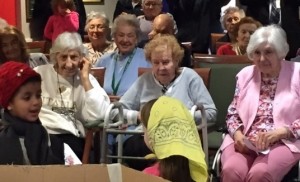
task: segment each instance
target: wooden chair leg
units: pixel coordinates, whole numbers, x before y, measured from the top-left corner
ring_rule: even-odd
[[[85,142],[84,151],[82,159],[82,163],[84,164],[88,164],[89,162],[89,157],[92,146],[93,138],[93,131],[92,129],[88,129],[87,131],[86,129],[86,135]]]

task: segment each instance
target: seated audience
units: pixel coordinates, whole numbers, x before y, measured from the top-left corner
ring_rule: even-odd
[[[234,25],[240,21],[241,19],[245,17],[245,13],[243,9],[239,9],[238,7],[229,7],[224,11],[224,15],[222,17],[221,15],[220,21],[223,29],[226,30],[226,34],[218,40],[216,41],[221,42],[229,42],[233,43],[237,41],[236,40],[234,34]]]
[[[42,76],[42,99],[43,103],[41,111],[39,115],[42,123],[46,128],[50,134],[54,134],[57,138],[59,140],[69,145],[80,159],[82,158],[85,134],[84,123],[96,120],[104,119],[105,112],[110,103],[109,98],[104,90],[100,86],[97,80],[89,73],[90,69],[90,63],[85,57],[85,48],[82,44],[80,35],[77,33],[66,32],[59,35],[55,41],[50,51],[50,59],[52,64],[45,65],[34,68]]]
[[[217,51],[217,55],[244,55],[246,54],[246,50],[250,39],[250,37],[255,31],[257,29],[262,25],[257,21],[250,17],[244,17],[246,18],[242,18],[238,23],[234,25],[234,29],[233,32],[236,42],[223,45],[219,47]]]
[[[112,28],[112,35],[116,44],[118,49],[112,53],[107,54],[101,57],[96,64],[96,67],[104,67],[106,68],[105,72],[104,83],[103,89],[110,95],[121,96],[125,93],[138,77],[138,67],[149,67],[151,66],[145,57],[143,49],[137,48],[137,44],[140,32],[139,22],[135,16],[130,14],[121,14],[115,19],[114,24]]]
[[[175,27],[176,27],[176,23],[174,20],[172,15],[170,14],[161,14],[157,16],[154,18],[152,26],[152,31],[151,31],[148,36],[150,38],[139,43],[139,47],[140,47],[144,48],[145,44],[149,42],[155,36],[159,34],[162,35],[167,34],[171,35],[175,35],[176,31],[177,31]],[[187,48],[187,47],[183,45],[178,41],[178,42],[180,45],[184,50],[184,56],[180,66],[183,67],[192,67],[191,52],[191,50]]]
[[[124,107],[124,115],[129,125],[136,125],[140,123],[140,116],[139,112],[142,106],[149,101],[158,97],[164,95],[176,98],[183,102],[186,107],[190,109],[195,105],[200,103],[204,106],[208,122],[214,122],[216,119],[217,110],[209,93],[200,76],[192,69],[184,67],[182,68],[179,67],[181,61],[183,57],[183,50],[178,43],[177,39],[173,36],[169,35],[163,35],[153,38],[145,47],[145,53],[147,60],[149,60],[152,65],[152,71],[144,74],[138,78],[125,94],[121,97],[120,101]],[[131,156],[144,156],[151,152],[147,148],[142,140],[139,140],[138,136],[131,136],[124,144],[124,154]],[[146,167],[144,164],[141,165],[135,160],[128,161],[129,166],[138,169],[142,169]],[[195,114],[195,119],[198,123],[201,118],[201,114],[198,110]]]
[[[207,180],[207,166],[205,160],[205,155],[201,146],[200,138],[193,118],[189,111],[182,102],[170,97],[164,96],[150,101],[144,105],[141,111],[141,119],[145,133],[144,138],[145,142],[148,147],[155,155],[158,161],[154,166],[146,168],[143,172],[164,178],[173,182],[192,182],[197,181],[201,182]],[[161,137],[161,131],[165,131],[165,137]]]
[[[237,83],[234,98],[228,109],[227,120],[227,126],[229,134],[226,135],[221,147],[222,153],[221,157],[222,169],[221,177],[223,181],[237,182],[246,181],[281,181],[289,171],[300,159],[299,122],[300,115],[299,108],[300,104],[299,95],[300,77],[299,79],[300,64],[284,60],[289,48],[286,39],[286,34],[279,26],[273,25],[264,27],[260,28],[251,36],[247,51],[249,59],[253,61],[254,65],[249,66],[240,71],[237,75]]]
[[[142,8],[142,0],[118,0],[115,8],[113,16],[113,20],[115,20],[120,14],[124,13],[128,14],[132,14],[136,16],[139,16],[144,14]]]
[[[84,45],[87,49],[88,50],[88,54],[87,56],[91,62],[93,66],[96,62],[103,54],[115,51],[116,47],[113,43],[107,40],[108,35],[109,31],[109,20],[104,13],[97,12],[91,11],[88,15],[87,17],[85,29],[86,32],[90,41],[89,43],[85,43]]]
[[[62,143],[56,151],[51,150],[50,145],[57,145],[54,140],[50,140],[49,136],[46,130],[42,125],[39,119],[39,113],[42,107],[41,90],[41,83],[42,81],[41,76],[26,64],[15,61],[8,61],[0,66],[0,85],[1,89],[0,96],[0,104],[3,109],[1,122],[2,126],[0,132],[0,142],[1,146],[0,155],[0,164],[27,165],[64,164],[64,156],[63,147]]]
[[[32,67],[32,68],[40,65],[48,64],[48,61],[45,55],[41,53],[33,53],[29,54],[26,43],[25,38],[23,33],[15,27],[10,25],[9,25],[0,30],[0,46],[1,44],[0,53],[0,64],[2,64],[6,62],[6,61],[13,60],[20,62],[26,63]]]

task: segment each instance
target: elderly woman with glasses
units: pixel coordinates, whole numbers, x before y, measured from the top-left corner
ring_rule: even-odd
[[[88,55],[87,55],[92,65],[94,65],[96,62],[103,54],[108,53],[115,51],[116,47],[115,44],[107,39],[109,32],[109,20],[104,13],[96,12],[92,11],[88,14],[86,22],[85,30],[87,33],[90,42],[84,44],[88,51]]]
[[[100,86],[97,80],[89,73],[90,69],[90,63],[85,57],[85,47],[83,47],[80,35],[77,33],[66,32],[59,35],[55,41],[50,51],[50,57],[52,64],[45,65],[34,68],[42,76],[42,108],[39,116],[42,123],[45,126],[49,133],[54,135],[60,141],[69,145],[81,160],[83,153],[85,132],[84,123],[86,122],[104,119],[105,112],[110,103],[109,98],[104,90]]]
[[[300,93],[300,65],[297,63],[286,61],[284,59],[289,49],[286,39],[286,34],[281,28],[275,25],[269,25],[271,26],[261,27],[251,36],[247,51],[249,59],[253,61],[254,65],[249,66],[240,71],[237,75],[237,83],[234,98],[228,109],[228,113],[226,119],[229,134],[225,138],[221,147],[222,153],[221,157],[222,169],[222,181],[238,182],[243,181],[281,181],[287,172],[300,160],[300,111],[299,113],[300,101],[299,97]]]

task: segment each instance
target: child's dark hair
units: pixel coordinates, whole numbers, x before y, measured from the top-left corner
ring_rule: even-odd
[[[167,158],[165,158],[159,161],[159,167],[160,177],[164,178],[173,182],[193,182],[195,181],[191,178],[189,164],[189,160],[185,157],[178,155],[174,155]]]
[[[159,161],[159,169],[160,177],[169,180],[173,182],[193,182],[195,181],[191,178],[189,166],[189,160],[185,157],[178,155],[174,155],[160,160]],[[141,121],[146,128],[148,127],[148,122],[150,115],[150,114],[152,107],[157,100],[158,99],[153,99],[145,104],[142,108],[140,112],[141,116]]]
[[[52,10],[54,13],[58,13],[57,8],[60,4],[61,7],[70,9],[72,11],[76,11],[76,7],[74,1],[72,0],[52,0],[51,3]]]

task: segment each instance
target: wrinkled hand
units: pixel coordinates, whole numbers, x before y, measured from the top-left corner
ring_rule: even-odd
[[[80,71],[81,77],[86,78],[88,78],[91,66],[91,65],[88,59],[84,57],[83,57],[80,63],[79,64]]]
[[[250,154],[251,152],[251,150],[247,148],[247,147],[244,142],[245,135],[239,130],[237,130],[234,134],[234,146],[235,150],[241,153],[246,154]]]
[[[272,144],[286,137],[287,135],[288,130],[286,128],[282,127],[280,127],[275,130],[266,132],[259,132],[257,138],[255,145],[259,151],[268,149],[270,146]]]

